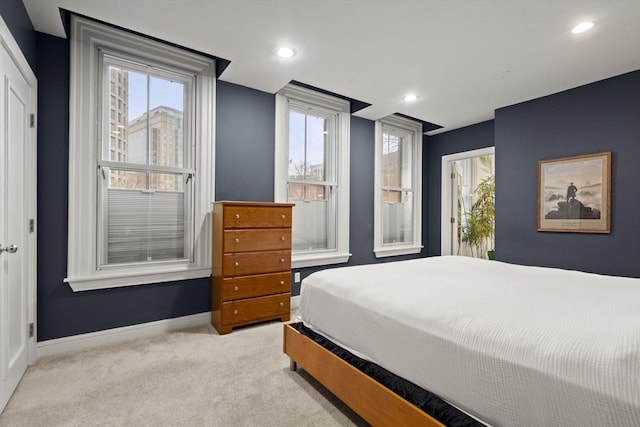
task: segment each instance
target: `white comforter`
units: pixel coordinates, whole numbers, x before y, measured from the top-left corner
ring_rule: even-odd
[[[640,279],[613,277],[556,269],[522,266],[462,257],[434,257],[407,261],[331,269],[314,273],[302,282],[300,315],[306,325],[353,352],[434,393],[485,422],[497,426],[640,426]]]

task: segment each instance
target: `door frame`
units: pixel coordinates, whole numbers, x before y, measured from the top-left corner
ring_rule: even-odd
[[[452,255],[451,241],[452,235],[452,228],[451,224],[452,212],[452,206],[453,202],[451,199],[453,188],[451,175],[452,171],[451,167],[451,163],[455,161],[483,156],[490,155],[494,155],[495,162],[495,146],[489,147],[451,154],[442,156],[441,177],[441,245],[441,255]]]
[[[25,194],[24,199],[24,207],[25,219],[34,220],[33,231],[28,233],[24,241],[25,265],[24,276],[27,293],[27,324],[33,323],[34,327],[33,336],[29,337],[27,341],[28,364],[33,364],[37,358],[36,338],[37,334],[37,292],[36,288],[37,276],[37,153],[37,78],[2,17],[0,15],[0,43],[8,53],[29,86],[30,92],[29,106],[33,115],[33,126],[27,129],[24,151],[23,178]]]

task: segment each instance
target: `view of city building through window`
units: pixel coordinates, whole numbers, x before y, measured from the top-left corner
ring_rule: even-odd
[[[182,104],[179,109],[162,105],[162,101],[176,106],[183,103],[183,84],[164,80],[155,77],[110,66],[110,151],[109,160],[115,162],[176,167],[184,167],[184,152],[183,141],[184,137]],[[172,191],[182,191],[182,181],[174,174],[162,174],[156,173],[149,176],[145,173],[122,170],[111,171],[110,188],[130,188]],[[147,91],[155,87],[160,93],[154,94],[159,105],[152,106],[147,110],[142,110],[140,99],[144,101],[148,98]],[[137,105],[128,105],[137,97]],[[163,94],[168,95],[163,99]]]

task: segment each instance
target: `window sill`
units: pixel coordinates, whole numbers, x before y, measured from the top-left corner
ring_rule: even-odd
[[[163,269],[154,268],[152,273],[147,269],[141,269],[134,271],[122,271],[96,272],[95,275],[84,277],[69,277],[64,279],[64,282],[68,283],[74,292],[113,288],[137,285],[150,284],[209,277],[211,274],[211,268],[182,267],[178,268],[174,266]]]
[[[351,255],[350,253],[344,253],[331,252],[327,253],[299,254],[292,254],[292,269],[326,265],[344,263],[348,262]]]
[[[376,258],[380,258],[394,256],[415,254],[420,253],[424,246],[416,246],[412,245],[410,246],[398,246],[382,248],[378,248],[374,250]]]

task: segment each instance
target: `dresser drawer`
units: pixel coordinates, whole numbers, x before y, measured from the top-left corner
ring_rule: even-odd
[[[252,297],[290,292],[290,272],[284,273],[266,274],[228,278],[222,280],[222,301],[227,301]]]
[[[248,275],[263,273],[280,272],[287,272],[291,270],[291,250],[283,251],[251,252],[243,253],[223,254],[223,260],[222,273],[224,277]]]
[[[225,253],[234,252],[261,251],[266,250],[287,249],[291,249],[291,228],[285,228],[281,229],[275,228],[270,229],[256,229],[234,230],[224,230],[224,237],[223,250]]]
[[[287,207],[275,207],[265,208],[253,206],[235,206],[231,205],[224,208],[224,227],[228,229],[231,228],[256,228],[291,227],[292,222],[291,213],[291,208]]]
[[[237,324],[250,321],[277,317],[290,313],[290,292],[276,295],[253,298],[222,303],[222,324]]]

